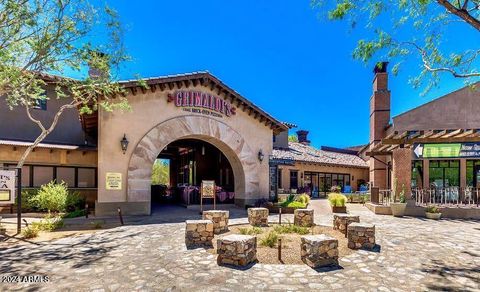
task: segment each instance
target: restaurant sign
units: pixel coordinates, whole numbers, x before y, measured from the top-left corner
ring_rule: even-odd
[[[480,157],[480,143],[445,143],[443,144],[415,144],[413,148],[415,158],[476,158]]]
[[[168,94],[168,102],[174,102],[175,106],[181,108],[185,111],[207,115],[219,117],[223,117],[223,115],[228,117],[236,114],[236,108],[230,103],[219,97],[206,93],[198,91],[178,91],[173,94]]]
[[[120,173],[113,173],[107,172],[106,175],[106,190],[122,190],[122,174]]]
[[[15,184],[16,174],[14,170],[0,170],[0,204],[14,204],[15,200]]]

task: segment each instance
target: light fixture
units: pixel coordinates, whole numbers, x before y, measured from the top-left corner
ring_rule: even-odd
[[[258,153],[258,159],[261,163],[263,161],[264,157],[263,151],[260,149]]]
[[[121,144],[121,148],[123,152],[123,154],[125,154],[128,146],[129,142],[126,137],[126,134],[124,134],[124,135],[120,142]]]
[[[202,145],[201,154],[204,155],[205,155],[205,146]]]

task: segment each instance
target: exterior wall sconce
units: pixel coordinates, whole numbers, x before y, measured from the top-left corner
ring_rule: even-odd
[[[123,154],[125,154],[128,147],[129,142],[126,137],[126,134],[124,134],[124,135],[120,142],[121,144],[121,148],[123,152]]]
[[[258,159],[261,163],[264,159],[264,155],[262,150],[260,149],[258,153]]]

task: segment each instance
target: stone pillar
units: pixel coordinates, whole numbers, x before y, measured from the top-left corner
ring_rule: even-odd
[[[355,222],[359,223],[360,221],[360,217],[355,215],[343,214],[334,214],[333,225],[334,230],[339,230],[341,233],[346,234],[348,225]]]
[[[229,213],[229,211],[217,210],[209,210],[207,211],[203,211],[202,219],[207,220],[211,220],[213,223],[214,232],[215,234],[219,234],[228,231]]]
[[[248,218],[249,224],[253,225],[254,226],[268,226],[268,220],[269,210],[266,208],[248,208]]]
[[[461,188],[465,188],[467,186],[466,179],[466,167],[467,167],[466,163],[466,159],[460,159],[460,186]]]
[[[353,249],[373,249],[375,245],[375,225],[371,224],[361,223],[351,223],[348,227],[347,235],[348,239],[348,248]]]
[[[187,220],[186,222],[185,243],[187,247],[202,246],[212,246],[212,241],[214,237],[213,228],[213,222],[209,220]]]
[[[307,235],[301,237],[301,258],[304,263],[313,268],[331,265],[338,265],[338,240],[332,237],[330,237],[324,234],[318,235]]]
[[[294,212],[294,225],[302,226],[306,227],[310,227],[314,225],[314,210],[312,209],[295,209]]]
[[[405,188],[405,195],[407,199],[411,199],[411,179],[412,157],[412,150],[409,148],[398,148],[393,150],[392,181],[392,190],[395,192],[397,201],[399,199],[399,195],[402,189],[403,184]],[[396,181],[396,190],[393,190],[395,179]]]
[[[251,263],[253,263],[257,261],[256,252],[257,244],[255,236],[244,235],[240,235],[232,234],[217,240],[217,262],[219,265],[226,264],[238,266],[245,266]]]

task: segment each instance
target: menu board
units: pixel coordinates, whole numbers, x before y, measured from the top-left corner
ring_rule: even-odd
[[[0,204],[7,204],[9,205],[14,204],[15,198],[15,188],[16,174],[14,170],[0,170]]]
[[[211,181],[203,180],[201,186],[201,194],[202,198],[214,198],[215,196],[215,181]]]

